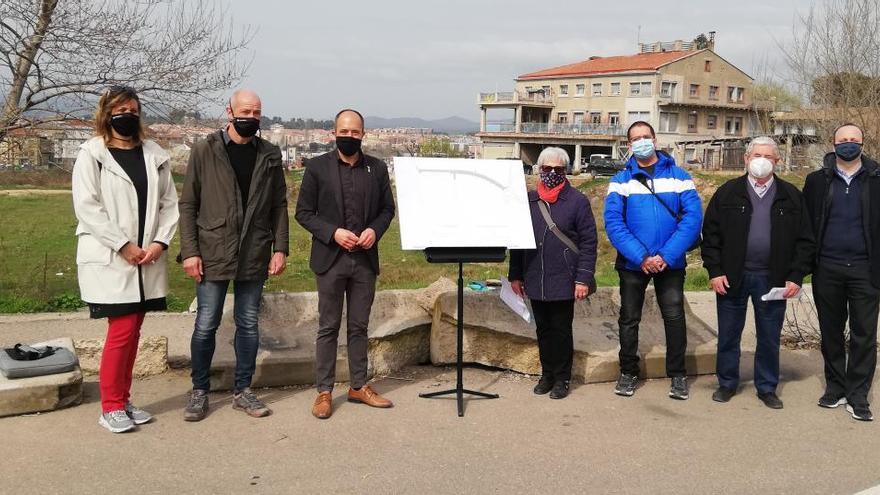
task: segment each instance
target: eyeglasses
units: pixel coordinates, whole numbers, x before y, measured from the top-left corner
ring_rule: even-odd
[[[555,172],[558,174],[562,174],[564,175],[566,171],[566,167],[562,166],[555,167],[547,166],[543,166],[539,168],[542,173],[548,173]]]

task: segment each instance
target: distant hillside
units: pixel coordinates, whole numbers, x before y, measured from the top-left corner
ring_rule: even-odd
[[[427,120],[419,118],[404,117],[396,118],[387,118],[371,116],[366,116],[366,128],[392,128],[399,127],[432,128],[435,132],[453,134],[462,133],[474,133],[479,131],[479,124],[460,117],[451,117],[435,120]]]

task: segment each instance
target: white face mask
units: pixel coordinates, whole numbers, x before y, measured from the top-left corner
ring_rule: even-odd
[[[762,179],[768,177],[773,173],[774,165],[769,159],[762,157],[758,157],[751,159],[748,165],[748,170],[750,175],[757,179]]]

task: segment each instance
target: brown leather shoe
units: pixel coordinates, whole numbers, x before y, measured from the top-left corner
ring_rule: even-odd
[[[328,419],[332,414],[332,393],[328,391],[319,392],[312,409],[312,414],[319,419]]]
[[[384,398],[376,392],[369,386],[366,385],[359,390],[349,389],[348,396],[348,401],[363,403],[370,406],[380,408],[389,408],[393,406],[392,402]]]

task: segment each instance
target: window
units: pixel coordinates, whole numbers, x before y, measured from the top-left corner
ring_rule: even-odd
[[[742,117],[727,117],[725,124],[725,134],[730,135],[741,135],[743,121]]]
[[[568,96],[568,86],[567,84],[565,85],[560,85],[560,96]]]
[[[698,114],[694,112],[688,114],[687,121],[687,127],[688,125],[687,132],[690,133],[696,133],[698,124]]]
[[[678,83],[665,81],[661,83],[661,88],[660,97],[670,97],[674,96],[675,89]]]
[[[659,127],[658,132],[677,132],[678,113],[668,112],[660,112],[660,123]]]
[[[716,129],[717,125],[717,115],[708,115],[707,118],[706,125],[707,129]]]
[[[637,82],[635,83],[630,83],[630,96],[651,96],[651,82]]]
[[[600,124],[601,122],[601,112],[591,112],[590,115],[590,123],[595,124]]]
[[[709,89],[709,96],[708,96],[710,100],[717,100],[718,98],[718,93],[719,87],[717,86],[710,86]]]
[[[700,86],[697,84],[690,84],[689,89],[689,96],[692,98],[698,98],[699,96],[699,92]]]
[[[619,96],[621,93],[621,83],[617,82],[614,82],[610,84],[610,94],[613,96]]]
[[[579,111],[577,112],[573,112],[572,117],[572,122],[575,124],[580,124],[584,122],[584,112]]]
[[[744,98],[744,88],[738,87],[728,87],[728,101],[736,103],[742,103]]]
[[[557,115],[557,123],[563,124],[567,124],[568,122],[568,113],[566,112],[559,112]]]
[[[615,126],[619,125],[620,123],[620,118],[619,113],[615,112],[613,112],[608,114],[608,120],[610,125]]]
[[[592,86],[592,96],[601,96],[602,94],[602,83],[593,83]]]
[[[650,113],[646,111],[642,112],[627,112],[627,126],[637,121],[649,121]]]
[[[576,87],[576,96],[584,96],[585,94],[585,84],[577,84]]]
[[[707,72],[711,72],[712,70],[712,64],[711,60],[705,60],[704,65],[704,71]]]

